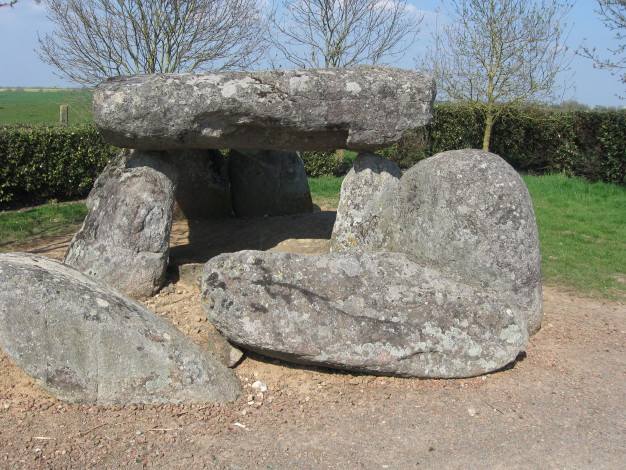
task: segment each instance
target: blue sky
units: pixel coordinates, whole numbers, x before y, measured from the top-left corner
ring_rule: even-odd
[[[5,7],[0,9],[0,87],[67,87],[73,85],[54,75],[52,69],[40,61],[35,51],[38,46],[37,37],[53,30],[53,25],[47,20],[43,4],[37,5],[33,0],[20,0],[13,8]],[[626,106],[626,101],[620,100],[614,95],[624,92],[624,85],[607,71],[594,69],[588,60],[575,56],[572,62],[572,86],[566,94],[564,99],[574,99],[587,105]],[[600,50],[617,47],[611,32],[603,26],[594,11],[596,4],[596,0],[577,0],[568,18],[571,28],[567,44],[571,50],[575,50],[585,38]],[[424,13],[423,32],[415,46],[397,66],[414,68],[412,57],[419,54],[429,37],[427,30],[435,16],[435,10],[441,3],[437,0],[408,0],[414,7]]]

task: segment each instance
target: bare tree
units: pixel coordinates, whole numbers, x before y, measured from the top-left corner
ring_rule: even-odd
[[[77,83],[87,85],[96,83],[113,76],[150,73],[190,72],[208,70],[242,69],[251,66],[265,51],[264,42],[266,23],[260,0],[46,0],[49,19],[57,26],[53,34],[40,38],[40,59],[57,69],[57,75]]]
[[[0,7],[11,6],[11,7],[17,3],[18,3],[18,0],[10,0],[12,1],[4,2],[0,2]],[[40,3],[41,0],[33,0],[37,3]]]
[[[385,59],[399,59],[414,42],[422,18],[413,12],[405,0],[282,0],[283,14],[274,20],[273,25],[275,33],[274,44],[284,60],[293,65],[304,68],[313,67],[330,67],[351,66],[359,64],[380,64]]]
[[[609,30],[614,31],[614,38],[621,43],[614,49],[607,49],[614,58],[601,57],[596,48],[592,48],[583,45],[577,52],[581,56],[591,59],[594,63],[594,67],[601,69],[608,69],[614,74],[621,73],[620,77],[620,81],[626,84],[626,66],[626,0],[598,0],[598,8],[596,12],[604,24]]]
[[[452,2],[452,8],[449,12],[450,22],[433,33],[433,41],[421,65],[436,76],[438,88],[445,97],[483,111],[486,118],[483,140],[483,149],[489,149],[492,128],[497,118],[510,107],[521,102],[551,100],[560,87],[556,85],[558,75],[569,68],[570,59],[563,44],[566,28],[565,17],[572,5],[555,1],[541,0],[459,0]]]

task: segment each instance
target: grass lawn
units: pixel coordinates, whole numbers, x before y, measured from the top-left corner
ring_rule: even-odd
[[[50,125],[59,123],[59,108],[61,104],[68,104],[68,118],[69,124],[78,124],[92,121],[92,112],[91,108],[92,98],[92,92],[88,91],[53,89],[25,91],[9,89],[0,89],[0,125],[28,124],[32,125],[45,124]]]
[[[561,286],[589,296],[626,300],[626,188],[602,183],[592,184],[580,179],[570,179],[558,174],[538,177],[524,176],[532,198],[539,228],[544,283]],[[75,203],[45,205],[23,211],[0,213],[0,251],[7,251],[7,245],[15,241],[74,231],[86,213],[85,204]],[[337,207],[342,178],[325,177],[308,180],[314,203],[326,207]]]
[[[591,184],[581,179],[568,178],[561,175],[548,175],[539,177],[523,176],[532,198],[539,230],[543,276],[544,281],[549,284],[559,284],[588,295],[599,294],[604,297],[626,299],[626,188],[600,182]]]
[[[87,213],[85,204],[76,202],[68,203],[52,203],[23,210],[7,212],[0,212],[0,252],[10,250],[10,245],[27,240],[32,240],[48,236],[68,233],[74,231],[79,227]]]
[[[312,195],[313,203],[321,207],[336,208],[339,202],[339,195],[343,178],[333,177],[320,177],[318,178],[309,178],[309,187]]]

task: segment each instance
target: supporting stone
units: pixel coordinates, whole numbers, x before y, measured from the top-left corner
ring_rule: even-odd
[[[228,159],[228,171],[234,212],[236,216],[277,216],[308,212],[312,212],[312,202],[305,169],[302,161],[298,154],[293,152],[254,150],[231,150]]]
[[[195,150],[181,150],[159,151],[133,150],[124,160],[123,166],[130,168],[146,166],[157,170],[166,175],[175,185],[175,197],[178,208],[187,219],[206,219],[232,216],[232,206],[226,161],[223,155],[218,150]]]
[[[174,196],[174,187],[170,179],[158,171],[148,167],[126,168],[110,165],[101,174],[87,200],[88,214],[82,226],[73,238],[65,258],[65,263],[90,276],[97,278],[135,298],[151,296],[163,286],[168,258]]]

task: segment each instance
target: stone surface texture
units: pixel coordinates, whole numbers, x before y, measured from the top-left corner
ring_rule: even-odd
[[[115,287],[136,298],[151,296],[163,286],[168,259],[174,189],[172,182],[162,173],[147,167],[124,169],[113,164],[106,168],[97,180],[87,200],[88,214],[82,226],[74,236],[64,260],[65,263],[88,275],[102,280],[109,285]]]
[[[187,150],[154,151],[138,150],[133,150],[119,164],[126,168],[135,168],[145,166],[152,168],[164,174],[171,180],[175,187],[175,198],[179,209],[186,219],[198,219],[227,217],[232,214],[231,196],[226,161],[221,152],[214,150],[191,149]]]
[[[106,141],[119,147],[154,150],[202,148],[221,149],[225,148],[283,150],[332,150],[340,148],[362,151],[373,150],[387,146],[398,140],[403,132],[426,124],[432,119],[435,85],[433,78],[414,71],[375,66],[360,66],[348,68],[283,70],[189,74],[156,74],[114,78],[97,85],[94,96],[94,119]]]
[[[503,302],[500,298],[469,285],[450,280],[435,270],[418,265],[402,254],[365,252],[337,253],[315,256],[247,251],[218,256],[207,263],[202,280],[203,304],[209,320],[230,340],[248,349],[283,360],[370,373],[435,378],[470,377],[499,369],[514,360],[527,344],[528,336],[524,315]]]
[[[339,237],[333,235],[332,251],[353,250],[390,251],[404,253],[417,263],[437,270],[450,279],[469,284],[483,291],[496,293],[526,314],[530,334],[534,334],[540,329],[543,312],[541,293],[541,262],[536,222],[529,194],[524,182],[513,168],[497,155],[485,151],[465,149],[441,153],[420,162],[405,173],[393,190],[374,193],[368,205],[372,212],[365,216],[355,210],[363,225],[353,222],[351,243],[340,243]],[[349,204],[340,203],[337,220],[356,219]],[[360,184],[354,174],[345,185]],[[371,220],[376,220],[376,233],[371,233]],[[336,226],[341,234],[342,226]]]
[[[381,246],[385,246],[388,234],[378,229],[378,224],[383,213],[390,208],[381,205],[385,195],[395,194],[403,171],[394,163],[377,155],[369,153],[362,153],[357,156],[352,167],[342,182],[340,201],[338,206],[337,215],[331,238],[331,251],[341,251],[352,250],[355,246],[360,251],[379,251]]]
[[[300,157],[296,152],[289,152],[266,150],[231,150],[228,159],[228,174],[230,183],[233,208],[235,216],[275,216],[311,212],[313,208],[305,167]]]
[[[100,282],[56,261],[34,255],[12,253],[0,255],[0,348],[41,386],[58,398],[67,402],[104,405],[122,405],[134,403],[184,402],[189,403],[234,401],[243,388],[234,373],[218,362],[167,322],[130,299]]]

